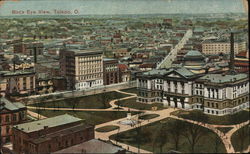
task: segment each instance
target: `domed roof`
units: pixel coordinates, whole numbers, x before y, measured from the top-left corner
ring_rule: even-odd
[[[188,54],[185,54],[185,57],[195,57],[193,56],[198,57],[196,56],[204,57],[204,55],[200,52],[196,50],[191,50],[186,53]]]

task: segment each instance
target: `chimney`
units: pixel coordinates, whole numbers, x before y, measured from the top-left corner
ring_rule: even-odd
[[[38,63],[37,62],[37,47],[35,45],[33,49],[34,49],[34,64]]]
[[[234,61],[234,36],[233,32],[231,32],[230,41],[230,57],[229,72],[231,74],[235,74]]]

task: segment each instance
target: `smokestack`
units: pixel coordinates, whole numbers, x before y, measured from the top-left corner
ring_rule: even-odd
[[[35,45],[34,50],[34,64],[38,63],[37,62],[37,47]]]
[[[16,69],[15,70],[15,65],[16,63],[14,59],[13,64],[14,69],[13,67],[14,73]]]
[[[235,74],[234,61],[234,36],[233,32],[231,32],[230,41],[230,61],[229,68],[230,74]]]

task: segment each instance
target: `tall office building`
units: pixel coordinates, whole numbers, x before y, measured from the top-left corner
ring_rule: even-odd
[[[75,90],[80,90],[84,89],[98,86],[103,85],[103,52],[99,50],[83,49],[69,49],[65,48],[61,50],[60,51],[60,67],[62,75],[63,76],[67,79],[67,85],[68,89]]]

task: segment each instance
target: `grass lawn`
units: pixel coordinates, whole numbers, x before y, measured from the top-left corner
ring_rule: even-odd
[[[117,134],[111,136],[111,139],[116,140],[120,142],[128,144],[133,146],[138,147],[138,144],[137,139],[140,139],[141,145],[140,143],[140,148],[155,153],[159,153],[160,151],[160,143],[164,143],[163,144],[162,152],[165,153],[171,150],[175,149],[173,137],[171,136],[171,132],[168,130],[171,124],[176,123],[177,120],[170,118],[168,118],[140,127],[141,132],[138,136],[136,129],[134,129]],[[216,146],[214,142],[216,137],[218,140],[218,151],[216,151],[222,153],[226,152],[223,144],[216,134],[209,130],[209,129],[199,126],[196,125],[197,127],[203,131],[204,131],[204,135],[202,136],[201,137],[197,144],[196,144],[194,152],[197,153],[211,153],[215,152],[215,148]],[[190,145],[187,138],[182,135],[180,137],[178,149],[177,151],[179,151],[183,153],[189,153],[191,152]],[[165,141],[159,141],[163,138],[161,131],[166,132]],[[182,132],[184,135],[187,130],[184,129]],[[181,121],[179,121],[179,122],[187,124],[187,122]],[[163,121],[165,127],[163,127]],[[192,126],[193,124],[188,123]]]
[[[130,98],[132,99],[122,100],[118,103],[120,103],[120,106],[132,108],[142,110],[152,110],[152,107],[157,107],[157,110],[165,109],[168,107],[164,107],[162,103],[158,103],[148,104],[140,103],[136,102],[136,98]],[[116,104],[117,106],[117,101]]]
[[[218,127],[216,128],[222,132],[226,133],[230,131],[230,130],[234,128],[232,127]]]
[[[66,114],[66,113],[71,115],[74,116],[79,117],[77,118],[85,119],[87,123],[91,124],[96,125],[107,122],[118,119],[123,118],[127,116],[127,112],[125,111],[62,111],[44,110],[40,110],[40,114],[47,117],[51,117],[59,115]],[[132,112],[132,114],[137,114],[141,112],[139,112]],[[30,110],[32,111],[37,113],[37,110]]]
[[[109,102],[110,101],[114,99],[124,98],[125,97],[130,96],[116,92],[106,92],[106,93],[90,95],[86,96],[72,98],[68,98],[61,100],[46,102],[34,104],[30,105],[33,106],[43,107],[60,108],[71,108],[75,107],[75,108],[94,109],[103,109],[108,108],[110,107]]]
[[[138,92],[137,88],[131,88],[127,89],[123,89],[119,91],[124,91],[125,92],[138,94]]]
[[[250,144],[250,126],[249,124],[245,126],[236,131],[232,136],[231,140],[232,142],[232,144],[237,152],[240,151],[241,153],[241,149],[242,147],[244,151]]]
[[[102,127],[96,129],[97,132],[107,132],[115,130],[119,128],[119,126],[111,125]]]
[[[138,118],[144,120],[152,119],[160,116],[157,114],[146,114],[148,115],[143,115]]]
[[[188,111],[180,110],[175,112],[172,114],[186,119],[189,119],[197,121],[201,121],[200,118],[202,116],[207,116],[208,120],[207,119],[207,123],[211,124],[224,125],[238,124],[246,121],[249,120],[249,111],[246,111],[244,110],[231,115],[219,116],[205,114],[201,111],[196,110],[192,111]]]

